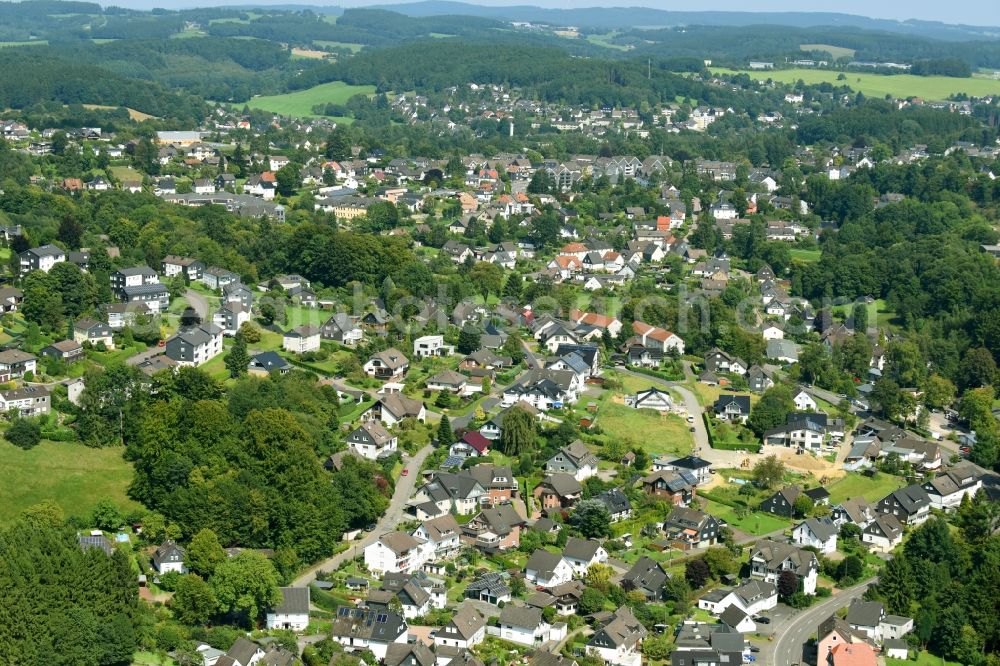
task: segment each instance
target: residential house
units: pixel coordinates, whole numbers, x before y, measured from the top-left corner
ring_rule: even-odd
[[[654,387],[637,392],[634,396],[626,397],[626,403],[637,409],[651,409],[660,412],[669,412],[673,406],[673,400],[667,391]]]
[[[660,470],[652,473],[642,479],[643,490],[647,493],[666,499],[675,506],[687,506],[694,497],[698,482],[693,475],[685,471]]]
[[[581,485],[572,475],[563,473],[549,474],[534,487],[533,494],[543,511],[571,507],[581,498],[583,489]]]
[[[537,549],[528,559],[525,566],[525,579],[529,584],[548,588],[570,581],[573,577],[574,571],[572,564],[561,555],[542,549]]]
[[[819,409],[814,398],[804,390],[799,390],[793,398],[797,411],[806,412],[806,411],[813,412]]]
[[[633,321],[633,331],[638,339],[638,343],[646,347],[656,348],[665,353],[671,350],[679,356],[684,354],[684,341],[677,335],[664,329],[648,325],[643,322]]]
[[[402,352],[394,348],[390,348],[383,351],[377,352],[370,357],[363,367],[365,373],[378,379],[393,380],[400,378],[405,374],[409,366],[409,361]]]
[[[846,523],[850,523],[863,528],[873,521],[877,515],[873,506],[863,497],[850,498],[837,505],[832,508],[830,517],[838,527]]]
[[[0,287],[0,314],[19,311],[18,310],[23,300],[23,291],[19,289],[11,287]]]
[[[746,395],[722,395],[716,401],[713,406],[714,414],[721,420],[737,423],[746,423],[750,415],[750,396]]]
[[[361,413],[361,420],[377,419],[385,425],[389,428],[407,418],[412,418],[423,423],[426,417],[426,407],[421,401],[396,393],[381,396],[370,408]]]
[[[583,386],[579,376],[572,371],[543,369],[534,368],[528,371],[520,379],[505,390],[502,397],[501,405],[506,408],[518,402],[524,402],[539,410],[559,409],[565,405],[575,403]]]
[[[628,519],[632,514],[632,507],[628,497],[620,488],[612,488],[594,496],[594,499],[601,501],[608,510],[612,523]]]
[[[743,360],[716,348],[707,353],[704,358],[704,365],[706,370],[713,373],[729,373],[739,375],[745,375],[749,369],[749,365]]]
[[[883,514],[891,514],[902,524],[908,526],[918,525],[926,521],[930,515],[931,500],[925,489],[917,483],[894,491],[878,502],[876,506],[876,511]]]
[[[336,342],[349,347],[355,346],[363,337],[363,332],[360,326],[358,326],[354,319],[346,314],[341,312],[333,315],[324,323],[320,330],[322,339]]]
[[[444,370],[426,379],[427,388],[432,391],[447,391],[455,393],[463,394],[468,391],[469,383],[469,377],[453,370]]]
[[[810,546],[816,548],[820,553],[830,554],[836,551],[839,528],[829,517],[809,518],[794,527],[792,533],[793,543],[800,546]]]
[[[436,656],[429,647],[419,642],[412,643],[393,643],[388,645],[383,662],[384,666],[436,666]]]
[[[670,575],[660,563],[643,554],[622,578],[621,583],[625,591],[640,591],[649,602],[658,602],[664,598],[664,588]]]
[[[832,615],[819,625],[817,633],[818,637],[817,648],[817,663],[828,666],[832,665],[832,654],[835,649],[841,650],[845,647],[851,647],[861,645],[866,645],[867,637],[861,633],[852,629],[846,620],[836,615]]]
[[[251,320],[251,313],[239,302],[230,302],[222,305],[213,315],[213,323],[220,328],[225,336],[235,336],[243,324]]]
[[[197,326],[182,329],[166,340],[165,351],[166,356],[181,366],[200,366],[223,352],[223,338],[222,329],[212,324],[202,324]]]
[[[716,543],[720,533],[720,526],[718,520],[713,516],[704,512],[682,506],[675,506],[662,525],[667,538],[677,547],[683,550],[699,548],[706,548]]]
[[[200,261],[192,258],[173,255],[167,255],[163,260],[161,264],[161,271],[163,275],[169,278],[179,275],[183,275],[188,282],[200,281],[205,265]]]
[[[448,647],[469,649],[482,642],[486,635],[486,619],[477,609],[467,604],[460,604],[450,621],[440,629],[434,637],[434,646],[439,647]],[[497,596],[489,596],[493,593],[503,597],[502,590],[497,587],[481,586],[476,587],[477,582],[483,581],[483,577],[472,583],[467,587],[466,592],[471,588],[480,592],[476,598],[480,600],[497,599]],[[504,584],[495,579],[490,579],[502,588]],[[485,590],[487,599],[482,599]],[[506,595],[509,601],[509,587]]]
[[[445,515],[425,521],[412,533],[415,538],[420,539],[427,543],[429,547],[433,548],[433,556],[435,560],[449,559],[458,553],[460,546],[460,536],[461,530],[454,516],[449,513]]]
[[[506,409],[487,421],[480,429],[481,434],[492,441],[496,441],[500,439],[502,432],[502,428],[503,418],[507,411]],[[520,409],[526,410],[533,416],[537,418],[539,414],[538,410],[533,406],[525,402],[519,402],[515,405]]]
[[[903,532],[903,526],[895,515],[888,513],[876,513],[875,518],[863,527],[862,541],[874,550],[885,553],[890,552],[902,542]]]
[[[608,560],[608,554],[598,541],[591,539],[582,539],[574,537],[569,537],[563,549],[563,558],[571,567],[575,576],[583,577],[594,564],[605,564]]]
[[[364,422],[349,434],[346,440],[348,447],[362,457],[373,460],[389,455],[396,451],[398,440],[396,436],[392,434],[377,420],[370,420]]]
[[[310,597],[310,587],[280,587],[281,600],[279,604],[273,608],[268,609],[266,613],[266,627],[271,630],[280,629],[301,632],[305,631],[309,623]]]
[[[50,412],[51,404],[50,390],[44,386],[25,385],[20,387],[0,391],[0,413],[6,414],[13,411],[21,417],[28,417],[41,416]]]
[[[982,476],[972,465],[964,464],[947,470],[937,475],[923,484],[923,488],[928,495],[932,509],[952,510],[957,508],[964,497],[972,498],[982,487]]]
[[[321,332],[318,327],[311,325],[304,325],[286,332],[283,337],[283,349],[292,353],[301,354],[320,350]]]
[[[364,559],[366,568],[377,574],[394,573],[398,572],[407,573],[412,573],[419,570],[433,556],[433,549],[425,547],[426,542],[402,531],[384,533],[374,542],[364,549]]]
[[[137,267],[120,269],[113,271],[109,277],[112,290],[117,293],[127,286],[139,286],[145,284],[154,284],[160,282],[157,273],[151,268],[147,266],[139,266]]]
[[[166,540],[155,551],[152,558],[152,564],[156,571],[161,575],[169,572],[186,573],[188,568],[185,565],[185,549],[178,545],[172,540]]]
[[[240,283],[241,279],[239,275],[231,271],[218,267],[209,267],[204,270],[200,280],[204,284],[210,289],[216,290],[220,290],[224,287]]]
[[[55,342],[43,348],[40,352],[42,355],[50,358],[62,360],[66,362],[71,362],[80,358],[84,355],[84,350],[80,343],[68,339]]]
[[[587,643],[587,650],[592,651],[607,664],[613,664],[617,666],[640,666],[642,662],[641,647],[642,640],[647,636],[647,631],[643,625],[634,615],[628,606],[622,606],[614,612],[611,619],[604,626],[597,630]]]
[[[267,376],[274,372],[281,374],[285,374],[293,369],[293,366],[276,352],[262,352],[252,356],[247,368],[248,374],[258,376]]]
[[[792,518],[795,514],[794,505],[797,499],[803,495],[809,499],[810,506],[827,501],[830,493],[821,487],[810,489],[803,491],[799,486],[791,485],[783,488],[775,493],[760,504],[759,511],[770,513],[788,518]]]
[[[106,348],[111,349],[115,348],[112,329],[106,324],[91,318],[87,317],[77,320],[74,324],[74,329],[73,337],[74,341],[81,344],[88,343],[92,345],[104,344]]]
[[[23,377],[28,372],[33,374],[37,372],[37,357],[30,353],[17,349],[0,350],[0,382],[8,382],[14,379]]]
[[[488,455],[491,447],[491,440],[487,438],[478,431],[466,431],[460,440],[451,445],[448,455],[464,458]]]
[[[845,619],[852,630],[862,634],[872,641],[877,643],[881,642],[880,624],[886,615],[884,605],[879,601],[873,601],[853,600],[849,607]]]
[[[422,358],[436,356],[446,356],[454,353],[454,346],[444,344],[444,337],[441,335],[430,335],[417,338],[414,342],[414,355],[418,358]]]
[[[115,330],[119,330],[134,325],[137,317],[142,316],[147,316],[151,314],[149,307],[141,302],[136,303],[115,303],[102,305],[101,307],[107,318],[108,326]]]
[[[512,592],[508,583],[509,579],[509,573],[488,571],[479,576],[468,585],[464,592],[464,597],[496,605],[502,601],[506,603],[510,601]]]
[[[734,606],[749,616],[754,616],[776,607],[778,602],[777,588],[774,584],[761,580],[750,580],[734,588],[718,588],[707,593],[698,600],[698,608],[705,610],[718,615],[728,608]]]
[[[803,550],[793,545],[780,543],[769,540],[761,540],[754,545],[750,557],[751,576],[776,585],[780,574],[784,571],[791,571],[797,575],[803,593],[814,596],[819,566],[817,556],[811,551]]]
[[[577,440],[562,448],[551,458],[546,463],[545,470],[547,474],[562,473],[569,474],[578,481],[583,481],[597,474],[598,468],[598,459],[581,440]]]
[[[653,472],[664,470],[670,471],[685,472],[690,474],[696,484],[705,484],[709,482],[711,473],[711,463],[699,457],[690,455],[672,460],[667,460],[660,458],[654,461],[653,466]]]
[[[484,509],[470,520],[463,528],[462,541],[490,554],[519,547],[521,529],[526,524],[524,519],[517,513],[512,504],[502,504],[497,506]]]
[[[143,305],[152,313],[162,313],[169,307],[170,299],[169,289],[165,285],[155,282],[146,284],[125,286],[118,292],[121,299],[126,303],[135,307]]]
[[[331,629],[331,638],[341,644],[347,652],[370,650],[378,660],[382,660],[386,657],[389,645],[396,643],[406,644],[408,627],[404,618],[399,613],[386,609],[373,610],[344,606],[339,608]]]
[[[47,273],[56,263],[65,262],[67,258],[66,252],[60,248],[54,245],[49,244],[26,250],[20,254],[20,269],[22,276],[33,270],[40,270]]]
[[[499,617],[496,632],[499,638],[531,647],[552,641],[558,642],[565,637],[566,629],[565,624],[550,625],[543,619],[541,610],[536,608],[511,604],[507,604],[503,609]]]

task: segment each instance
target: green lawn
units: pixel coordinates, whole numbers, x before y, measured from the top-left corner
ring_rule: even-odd
[[[632,47],[614,43],[611,40],[616,37],[618,33],[613,31],[605,34],[588,34],[586,38],[588,42],[607,48],[622,51],[626,51],[631,50]]]
[[[352,97],[359,94],[371,95],[375,92],[375,86],[354,86],[339,81],[335,81],[317,86],[304,90],[280,95],[264,96],[251,99],[248,103],[251,108],[256,108],[278,114],[302,117],[313,116],[312,108],[317,105],[332,103],[337,104],[344,104]]]
[[[791,522],[769,514],[754,512],[740,519],[732,507],[708,500],[702,510],[728,522],[729,526],[752,535],[759,536],[791,527]]]
[[[869,327],[890,328],[898,327],[902,322],[896,316],[894,310],[890,309],[888,305],[884,299],[878,299],[867,305],[868,313],[868,323]],[[832,312],[836,314],[841,314],[848,318],[851,314],[854,306],[853,302],[850,304],[833,306]]]
[[[903,660],[888,658],[885,659],[886,666],[961,666],[961,663],[948,661],[940,657],[932,655],[925,651],[920,651],[916,660]]]
[[[162,657],[152,652],[146,651],[142,651],[133,654],[133,666],[175,666],[176,662],[170,657],[165,655]]]
[[[675,414],[662,415],[652,410],[637,410],[619,403],[609,402],[602,406],[599,412],[597,423],[606,435],[613,438],[629,440],[638,444],[652,456],[670,454],[680,456],[689,455],[693,448],[693,439],[685,421]]]
[[[17,448],[5,441],[0,441],[0,466],[9,482],[0,486],[0,522],[10,521],[24,509],[47,499],[55,500],[68,515],[87,516],[99,498],[109,497],[125,509],[139,509],[139,505],[127,498],[125,492],[133,476],[133,466],[122,459],[122,450],[117,448],[94,449],[75,443],[43,441],[33,449],[25,451]]]
[[[30,40],[28,41],[16,41],[0,42],[0,48],[17,47],[25,46],[44,45],[48,44],[48,40]]]
[[[815,249],[817,250],[794,249],[790,249],[790,255],[793,260],[797,260],[803,262],[814,262],[819,260],[822,254],[821,250]]]
[[[1000,80],[985,77],[961,78],[938,76],[892,75],[799,68],[786,70],[749,71],[713,68],[713,73],[745,73],[757,80],[771,80],[782,83],[793,84],[801,79],[807,84],[829,83],[833,85],[846,85],[856,92],[860,92],[867,96],[882,98],[889,95],[895,98],[920,97],[926,100],[945,100],[955,94],[963,93],[973,96],[987,96],[1000,94]],[[837,77],[842,73],[846,76],[846,80],[838,81]]]
[[[850,473],[848,475],[829,484],[827,488],[831,495],[830,500],[831,505],[837,504],[847,499],[861,496],[872,502],[882,499],[891,492],[905,485],[902,480],[898,477],[884,473],[880,473],[873,479],[860,474]]]
[[[120,181],[133,180],[142,181],[142,174],[130,166],[111,166],[109,169],[114,177]]]

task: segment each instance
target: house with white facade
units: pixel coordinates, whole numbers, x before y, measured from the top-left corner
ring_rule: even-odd
[[[818,576],[819,564],[816,555],[811,551],[803,550],[793,545],[767,540],[761,540],[754,545],[750,557],[751,577],[761,579],[776,585],[782,571],[793,571],[800,582],[803,592],[808,595],[814,595]]]
[[[180,366],[188,366],[197,367],[207,362],[223,352],[223,330],[214,324],[206,323],[200,325],[179,330],[175,335],[167,339],[165,346],[166,356],[174,361]]]
[[[545,587],[552,587],[572,580],[574,573],[573,566],[561,555],[543,549],[539,549],[534,552],[525,565],[525,580],[530,584]]]
[[[590,539],[582,539],[575,537],[569,537],[563,551],[563,560],[571,566],[574,575],[583,578],[592,565],[608,563],[608,554],[598,541]]]
[[[797,545],[805,547],[810,546],[816,548],[820,553],[829,554],[836,551],[839,528],[829,517],[822,518],[809,518],[794,527],[792,533],[793,542]]]
[[[565,623],[551,625],[543,619],[541,610],[537,608],[511,604],[507,604],[501,612],[495,632],[499,638],[527,646],[534,646],[553,641],[560,641],[566,636],[566,627]]]
[[[321,334],[319,327],[311,325],[303,325],[285,333],[283,337],[283,349],[292,353],[301,354],[320,350]]]
[[[414,342],[414,354],[416,358],[423,358],[437,356],[446,356],[454,353],[454,346],[445,344],[443,335],[428,335],[417,338]]]
[[[433,546],[427,547],[427,542],[402,531],[384,533],[373,543],[364,549],[364,557],[365,565],[369,571],[378,574],[399,572],[406,573],[412,573],[418,570],[433,557]]]
[[[398,438],[390,432],[377,419],[364,422],[349,434],[346,440],[349,449],[366,459],[375,460],[388,455],[397,450]]]
[[[266,611],[266,628],[271,629],[280,629],[301,632],[305,631],[309,623],[310,587],[279,587],[282,599],[278,605]]]
[[[571,474],[577,481],[583,481],[597,474],[599,461],[596,455],[589,450],[585,443],[580,440],[576,440],[570,444],[558,450],[555,455],[546,462],[545,470],[546,474],[561,473]]]
[[[368,650],[380,661],[385,659],[390,644],[406,644],[408,626],[404,617],[395,611],[380,608],[376,609],[355,608],[347,606],[343,606],[338,609],[337,616],[332,623],[331,638],[343,646],[346,652],[354,652]]]
[[[594,634],[587,643],[587,651],[596,653],[607,664],[613,664],[617,666],[638,666],[642,663],[641,644],[648,632],[642,624],[634,615],[628,606],[623,606],[615,611],[610,621],[598,630]]]
[[[156,550],[153,556],[152,561],[154,567],[158,573],[163,574],[170,572],[183,573],[188,572],[184,562],[185,558],[185,549],[178,545],[172,540],[167,540],[160,545]]]

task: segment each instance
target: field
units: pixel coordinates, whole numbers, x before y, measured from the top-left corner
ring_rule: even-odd
[[[302,49],[302,48],[293,47],[291,50],[293,58],[318,59],[325,59],[329,54],[323,51]]]
[[[29,41],[20,41],[0,42],[0,48],[17,47],[25,46],[44,45],[48,44],[48,40],[31,40]]]
[[[0,522],[8,522],[26,508],[47,499],[54,499],[68,515],[87,516],[98,499],[108,496],[126,510],[138,508],[137,504],[126,497],[125,492],[133,476],[133,470],[130,464],[122,459],[121,448],[93,449],[74,443],[44,441],[31,450],[25,451],[17,448],[5,441],[0,441],[0,465],[9,479],[21,479],[19,483],[7,483],[0,487]]]
[[[808,263],[818,261],[821,257],[822,251],[820,250],[790,249],[790,255],[793,260],[795,260]]]
[[[113,166],[109,168],[113,176],[120,181],[133,180],[142,181],[142,174],[130,166]]]
[[[632,47],[611,42],[611,40],[617,35],[616,31],[604,34],[588,34],[586,37],[587,41],[600,46],[616,50],[625,51],[631,50]]]
[[[318,40],[314,40],[313,44],[319,47],[340,50],[348,50],[355,53],[364,48],[364,45],[359,43],[349,43],[333,41]]]
[[[736,70],[758,80],[770,80],[791,85],[801,79],[808,84],[830,83],[834,85],[847,85],[853,90],[869,97],[883,97],[889,95],[895,98],[920,97],[927,100],[944,100],[953,94],[964,93],[974,96],[984,96],[1000,94],[1000,80],[985,78],[957,78],[938,76],[891,75],[851,72],[844,72],[846,80],[838,81],[839,71],[798,68],[785,70],[756,71]],[[715,73],[734,73],[734,70],[712,68]]]
[[[830,501],[831,505],[835,505],[849,498],[861,496],[872,502],[878,501],[893,491],[904,485],[900,478],[884,473],[879,473],[876,478],[872,479],[859,474],[849,474],[828,485],[827,489],[831,494]]]
[[[127,108],[127,110],[131,119],[140,122],[154,118],[156,117],[134,109]],[[83,104],[82,107],[89,109],[101,109],[110,110],[117,107],[103,105],[91,104]]]
[[[867,305],[868,313],[868,327],[891,328],[895,327],[900,324],[900,320],[896,316],[895,312],[891,310],[884,299],[878,299]],[[853,310],[853,303],[845,305],[837,305],[832,308],[832,312],[849,317]]]
[[[663,416],[651,410],[636,410],[623,404],[608,401],[602,406],[599,412],[597,423],[606,434],[616,439],[630,441],[641,445],[643,449],[652,456],[667,454],[682,456],[689,454],[693,447],[692,438],[687,425],[680,417],[672,414]]]
[[[719,518],[726,520],[731,527],[755,536],[759,536],[772,533],[790,527],[791,523],[779,517],[755,511],[740,519],[733,508],[716,502],[708,501],[704,510]]]
[[[300,91],[279,95],[256,97],[249,101],[249,106],[278,114],[301,117],[313,116],[312,107],[322,104],[344,104],[352,97],[359,94],[373,94],[375,90],[374,86],[353,86],[339,81],[324,84]]]
[[[846,58],[853,58],[856,51],[853,49],[826,44],[801,44],[800,49],[805,52],[820,51],[824,51],[830,54],[834,59]]]

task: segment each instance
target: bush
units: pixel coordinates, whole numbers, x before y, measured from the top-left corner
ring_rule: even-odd
[[[14,418],[11,425],[4,435],[6,439],[16,446],[25,450],[33,448],[41,441],[42,437],[41,427],[37,420],[33,419],[19,418]]]

